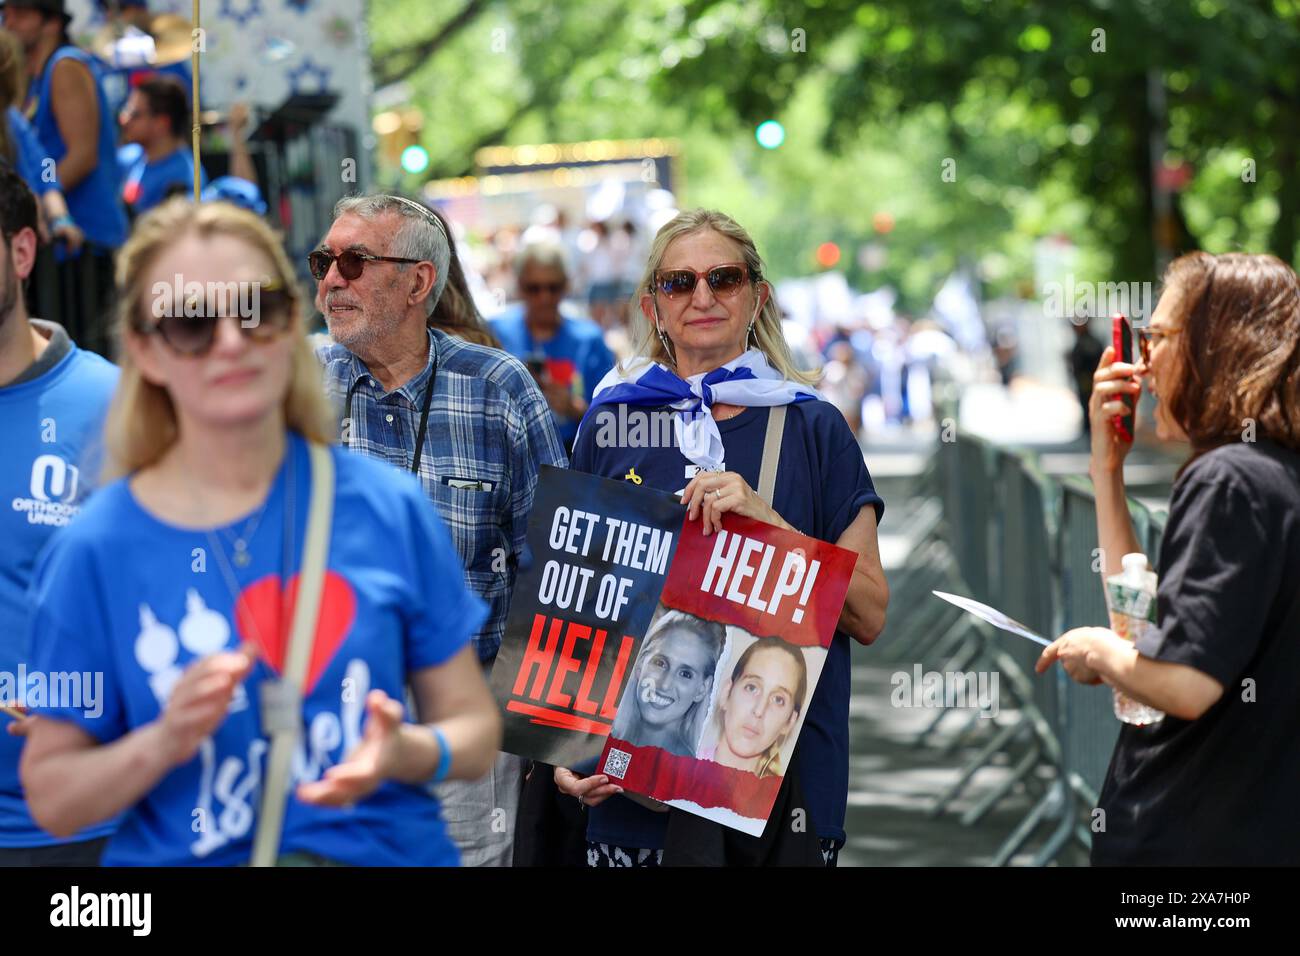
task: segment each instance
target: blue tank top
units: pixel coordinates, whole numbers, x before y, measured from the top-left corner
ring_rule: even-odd
[[[121,186],[116,158],[116,122],[108,109],[102,82],[91,55],[73,46],[64,46],[53,52],[29,95],[27,113],[46,154],[58,163],[66,155],[67,149],[54,115],[51,93],[52,75],[56,64],[63,59],[75,59],[89,69],[95,82],[97,105],[100,117],[96,168],[74,188],[65,192],[69,212],[89,242],[114,249],[122,245],[128,233],[128,222],[120,197]]]

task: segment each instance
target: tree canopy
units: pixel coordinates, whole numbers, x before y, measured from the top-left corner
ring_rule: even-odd
[[[1065,234],[1081,248],[1086,279],[1153,279],[1158,237],[1173,249],[1270,251],[1294,263],[1300,215],[1296,130],[1300,128],[1300,0],[1089,0],[1069,3],[1023,0],[810,0],[690,0],[372,0],[369,6],[375,76],[382,82],[403,82],[426,119],[421,137],[432,162],[421,178],[469,174],[475,150],[485,145],[651,136],[673,136],[682,142],[685,204],[728,208],[755,233],[775,275],[813,272],[815,246],[833,239],[849,253],[840,265],[859,288],[893,282],[918,307],[956,262],[970,261],[993,287],[1013,288],[1031,276],[1034,242],[1043,235]],[[754,125],[771,117],[785,125],[786,142],[770,152],[754,142]],[[869,242],[888,250],[888,258],[869,271],[853,252]],[[1157,180],[1172,185],[1168,215],[1158,216]],[[881,236],[877,212],[892,215],[894,230]]]

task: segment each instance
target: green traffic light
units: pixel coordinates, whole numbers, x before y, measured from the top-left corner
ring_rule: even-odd
[[[755,133],[756,139],[760,146],[766,149],[774,149],[783,144],[785,137],[785,131],[783,125],[775,120],[767,120],[757,126]]]
[[[424,147],[417,145],[412,145],[403,150],[401,157],[401,166],[408,173],[417,174],[423,172],[429,166],[429,154]]]

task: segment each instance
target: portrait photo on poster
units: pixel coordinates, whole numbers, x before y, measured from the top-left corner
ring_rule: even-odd
[[[667,803],[746,832],[760,834],[790,761],[828,651],[822,646],[801,646],[774,635],[759,637],[741,628],[660,603],[632,668],[611,733],[610,759],[626,773],[635,754],[641,771],[653,779],[640,785]]]
[[[696,757],[753,774],[756,778],[782,777],[790,762],[796,742],[814,689],[828,655],[825,648],[795,645],[777,636],[757,637],[735,626],[728,628],[728,650],[719,667],[719,676],[696,752]]]
[[[629,790],[755,836],[762,833],[775,802],[825,664],[852,567],[852,556],[830,544],[755,521],[737,519],[715,537],[702,536],[696,528],[685,525],[664,590],[633,663],[599,764],[600,771]]]
[[[710,708],[718,663],[723,654],[727,637],[725,625],[660,605],[657,609],[632,669],[631,678],[620,702],[612,731],[613,736],[639,746],[654,746],[680,756],[695,756],[705,717]]]

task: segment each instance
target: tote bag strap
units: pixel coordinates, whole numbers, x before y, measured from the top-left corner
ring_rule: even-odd
[[[318,620],[331,530],[335,483],[333,457],[325,446],[310,442],[308,446],[311,468],[311,486],[308,521],[291,629],[282,679],[262,683],[262,715],[264,727],[271,739],[252,855],[252,866],[273,866],[278,856],[289,785],[292,757],[302,725],[302,697]]]
[[[782,439],[786,418],[786,405],[771,406],[768,420],[761,464],[757,494],[771,507],[775,489]]]

